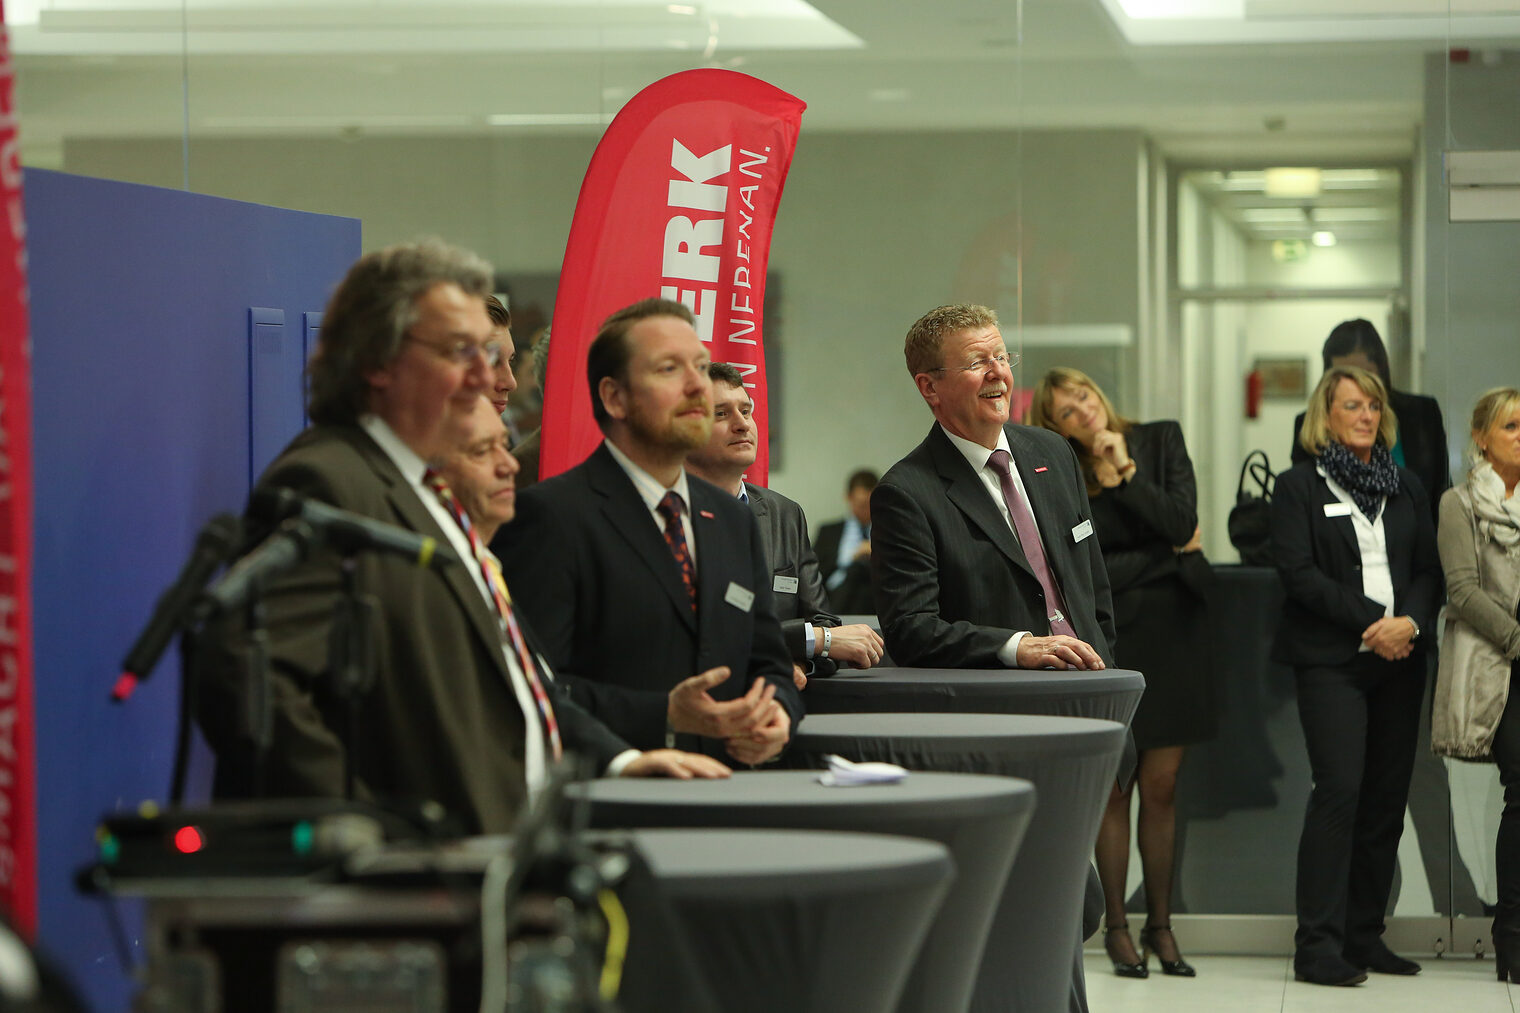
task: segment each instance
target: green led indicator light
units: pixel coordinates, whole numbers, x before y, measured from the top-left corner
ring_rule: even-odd
[[[314,828],[311,822],[302,820],[296,823],[292,830],[292,844],[294,852],[298,855],[307,855],[312,851],[314,843]]]
[[[99,846],[101,862],[111,866],[116,863],[120,855],[120,843],[114,835],[107,834],[102,837]]]

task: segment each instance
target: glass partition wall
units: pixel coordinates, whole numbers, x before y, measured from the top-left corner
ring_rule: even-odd
[[[605,124],[638,89],[676,70],[714,66],[753,74],[809,102],[772,245],[772,332],[787,350],[773,378],[778,446],[771,480],[820,523],[841,514],[844,477],[859,466],[884,470],[921,440],[931,420],[901,362],[901,338],[914,318],[939,303],[974,300],[997,308],[1025,390],[1055,364],[1083,368],[1133,417],[1180,419],[1199,478],[1201,533],[1211,561],[1235,563],[1226,526],[1243,454],[1261,446],[1276,469],[1287,468],[1293,418],[1320,374],[1319,344],[1339,320],[1369,318],[1389,342],[1396,385],[1440,400],[1457,473],[1472,400],[1487,385],[1520,382],[1519,225],[1515,220],[1451,221],[1445,165],[1451,151],[1520,150],[1520,3],[1285,0],[1151,4],[1140,0],[698,0],[467,0],[422,4],[385,0],[8,0],[25,164],[363,219],[365,248],[436,234],[487,255],[525,318],[546,322],[582,174]],[[1293,858],[1309,782],[1289,674],[1263,657],[1276,615],[1238,585],[1217,665],[1224,723],[1217,741],[1190,751],[1179,790],[1178,931],[1190,951],[1286,952],[1291,946]],[[1410,952],[1485,947],[1498,802],[1492,767],[1447,764],[1422,754],[1402,848],[1393,926]]]

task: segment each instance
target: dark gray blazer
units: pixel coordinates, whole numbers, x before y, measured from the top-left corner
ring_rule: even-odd
[[[533,486],[519,497],[516,520],[501,529],[492,543],[515,595],[540,635],[545,653],[574,698],[641,749],[664,745],[668,691],[683,679],[723,664],[732,668],[733,676],[711,692],[719,700],[743,695],[756,677],[771,681],[795,728],[804,712],[771,594],[771,576],[758,526],[751,511],[731,495],[694,476],[688,476],[699,591],[698,615],[694,619],[680,574],[662,534],[628,476],[603,444],[578,466]],[[692,740],[681,744],[723,757],[722,743]]]
[[[511,686],[497,619],[464,565],[424,571],[395,556],[365,553],[357,557],[357,590],[373,599],[379,612],[372,653],[374,685],[357,703],[356,740],[350,754],[362,797],[436,800],[464,821],[469,832],[502,833],[511,829],[525,796],[523,712]],[[263,785],[264,795],[342,797],[344,790],[341,730],[345,716],[334,702],[326,667],[331,620],[342,589],[341,561],[331,550],[317,549],[310,558],[272,583],[265,596],[274,707],[274,736]],[[259,479],[258,488],[288,488],[323,502],[446,542],[444,533],[393,463],[361,428],[317,426],[300,434]],[[248,795],[252,776],[249,751],[239,738],[235,718],[241,693],[233,653],[242,643],[241,615],[211,629],[202,641],[205,661],[198,712],[206,737],[218,754],[217,789],[219,796]],[[629,746],[551,687],[565,747],[588,755],[600,768]]]
[[[888,651],[902,665],[918,667],[1000,668],[997,652],[1015,631],[1049,632],[1042,589],[1014,535],[971,466],[936,423],[922,443],[888,471],[872,495],[872,565],[879,616]],[[1073,530],[1091,520],[1089,502],[1074,453],[1060,435],[1041,429],[1008,423],[1005,432],[1040,531],[1046,556],[1061,586],[1072,628],[1111,666],[1116,635],[1109,581],[1096,536],[1089,534],[1079,540]]]
[[[776,610],[792,660],[811,668],[809,674],[821,676],[833,673],[838,667],[827,658],[814,661],[806,656],[805,625],[832,627],[840,625],[840,618],[831,612],[818,560],[809,540],[805,515],[799,504],[772,490],[746,483],[750,507],[758,523],[772,577],[772,587]],[[778,576],[786,587],[795,579],[796,591],[788,592],[775,587]]]

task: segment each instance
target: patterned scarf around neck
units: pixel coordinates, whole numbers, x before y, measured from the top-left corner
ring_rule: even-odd
[[[1373,446],[1369,463],[1364,463],[1340,442],[1331,439],[1319,456],[1318,463],[1330,479],[1349,493],[1359,510],[1371,521],[1375,521],[1383,499],[1397,491],[1399,484],[1397,469],[1388,450],[1380,445]]]

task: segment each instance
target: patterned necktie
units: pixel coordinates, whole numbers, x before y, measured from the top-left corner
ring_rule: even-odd
[[[522,668],[542,718],[553,759],[560,760],[563,751],[556,716],[514,613],[509,592],[504,579],[485,550],[477,532],[464,513],[442,475],[429,468],[424,475],[424,483],[435,492],[442,504],[466,535],[476,562],[489,589],[501,624]]]
[[[1021,546],[1044,592],[1051,634],[1075,636],[1074,630],[1064,614],[1064,601],[1047,561],[1037,528],[1029,507],[1013,480],[1011,472],[1011,455],[1007,450],[999,449],[992,453],[988,465],[998,474],[1004,500]]]
[[[665,518],[664,538],[679,568],[693,614],[697,612],[697,584],[694,566],[687,544],[681,518],[685,506],[681,498],[675,491],[668,491],[658,504],[656,509]]]

